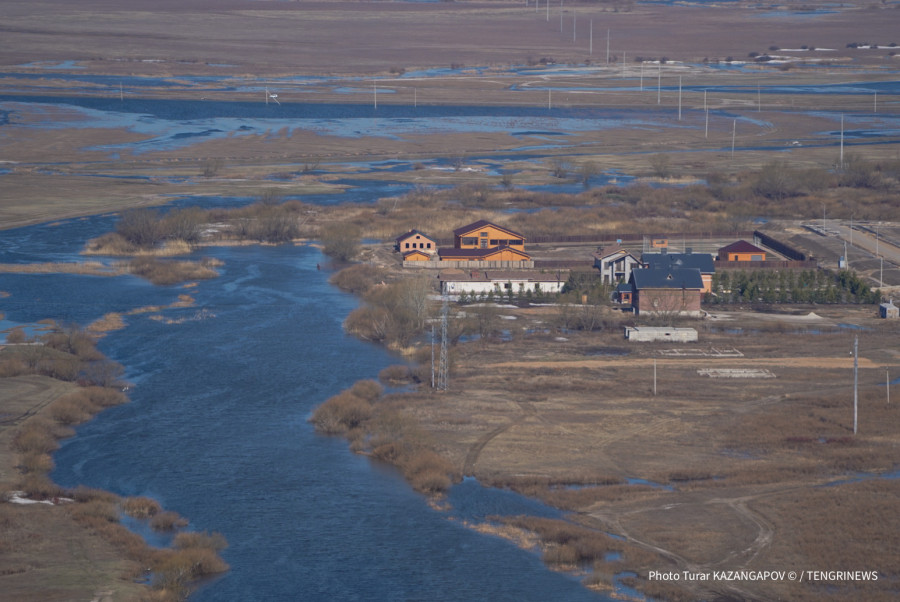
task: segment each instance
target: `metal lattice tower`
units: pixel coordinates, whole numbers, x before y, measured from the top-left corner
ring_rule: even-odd
[[[449,385],[448,378],[448,337],[447,333],[449,308],[448,297],[444,294],[442,307],[441,326],[441,343],[439,359],[439,364],[437,390],[447,390]]]

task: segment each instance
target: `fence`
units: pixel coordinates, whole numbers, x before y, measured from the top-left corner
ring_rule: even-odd
[[[468,269],[474,268],[507,269],[522,269],[535,267],[535,261],[495,261],[475,260],[471,261],[455,260],[433,260],[429,261],[403,261],[403,268],[438,269],[451,269],[455,268]]]
[[[715,261],[716,270],[727,270],[731,269],[735,270],[752,269],[815,269],[818,267],[816,259],[802,261],[796,260],[778,260],[756,261]]]

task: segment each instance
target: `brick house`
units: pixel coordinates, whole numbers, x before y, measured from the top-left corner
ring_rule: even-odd
[[[699,317],[701,313],[701,297],[704,284],[698,268],[645,268],[633,270],[631,280],[633,295],[632,303],[635,314],[673,314]]]

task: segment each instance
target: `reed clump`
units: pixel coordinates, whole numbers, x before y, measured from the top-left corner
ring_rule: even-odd
[[[563,520],[521,515],[513,517],[495,517],[491,520],[499,520],[507,524],[534,532],[538,535],[544,547],[543,559],[547,564],[570,567],[583,564],[602,561],[609,552],[622,552],[622,544],[604,533],[573,524]]]
[[[137,257],[126,264],[129,272],[145,279],[156,285],[168,285],[193,280],[215,278],[220,274],[213,268],[217,265],[216,260],[206,259],[199,261],[183,261],[163,260],[153,257]]]
[[[370,402],[347,390],[330,398],[324,403],[316,408],[310,420],[319,431],[328,434],[343,434],[359,427],[372,416],[373,410]]]
[[[177,529],[185,527],[189,524],[188,521],[177,513],[172,511],[162,511],[153,515],[150,521],[150,525],[153,530],[164,532],[173,531]]]
[[[162,511],[160,504],[151,498],[140,496],[135,497],[129,497],[122,500],[120,506],[123,513],[134,518],[143,519],[151,518]]]
[[[415,376],[412,370],[408,365],[400,364],[394,364],[383,369],[378,373],[378,378],[380,382],[391,385],[400,385],[415,382]]]

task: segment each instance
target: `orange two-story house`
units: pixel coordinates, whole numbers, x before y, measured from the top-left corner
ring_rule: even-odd
[[[471,261],[476,260],[499,261],[527,261],[531,258],[525,251],[525,237],[521,234],[485,220],[481,220],[454,230],[454,245],[453,249],[443,248],[437,251],[442,261],[453,260]]]

